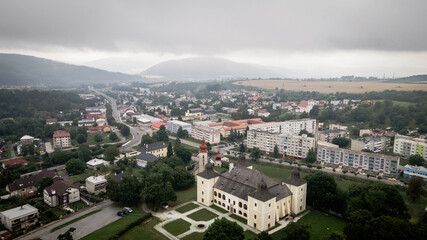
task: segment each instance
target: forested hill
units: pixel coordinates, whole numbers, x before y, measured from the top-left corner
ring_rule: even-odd
[[[61,111],[65,112],[74,108],[80,108],[84,106],[84,102],[75,94],[67,92],[55,91],[38,91],[34,90],[30,91],[22,90],[12,90],[0,89],[0,120],[4,118],[10,118],[23,117],[38,118],[40,117],[44,119],[50,116],[54,116]]]
[[[119,73],[115,73],[88,67],[61,63],[45,59],[29,56],[13,54],[0,54],[0,86],[41,86],[64,87],[70,87],[91,84],[117,82],[124,82],[141,81],[142,77],[135,75],[130,75]]]

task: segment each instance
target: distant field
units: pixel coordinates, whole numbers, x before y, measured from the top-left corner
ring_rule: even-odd
[[[349,92],[347,93],[362,93],[372,91],[381,91],[388,90],[405,91],[409,91],[420,90],[427,91],[427,84],[415,84],[393,83],[367,82],[356,82],[312,81],[279,80],[251,80],[247,81],[238,81],[233,84],[238,85],[250,86],[267,89],[274,89],[276,88],[294,91],[316,91],[322,93]]]

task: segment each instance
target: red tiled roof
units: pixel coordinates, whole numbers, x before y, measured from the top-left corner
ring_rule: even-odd
[[[167,123],[163,122],[152,122],[154,123],[150,123],[150,126],[157,128],[160,128],[162,125],[166,127],[167,125]]]
[[[299,107],[303,107],[304,108],[308,106],[308,101],[301,101],[298,106]]]
[[[57,119],[56,118],[52,118],[50,119],[46,119],[46,123],[52,123],[50,122],[55,123],[57,122]]]
[[[55,131],[53,135],[53,138],[64,137],[70,137],[70,133],[67,132],[63,130],[57,130],[59,131]]]
[[[3,162],[4,166],[14,165],[21,164],[26,164],[29,162],[23,159],[14,159],[12,160],[11,160]]]

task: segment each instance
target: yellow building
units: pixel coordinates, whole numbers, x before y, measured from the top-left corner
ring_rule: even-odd
[[[235,167],[230,162],[230,170],[221,175],[213,170],[212,164],[206,164],[204,171],[197,174],[197,201],[207,206],[215,205],[247,220],[248,225],[257,229],[257,230],[264,231],[275,226],[276,222],[283,218],[298,214],[306,209],[306,191],[307,185],[305,180],[300,178],[299,173],[296,169],[292,171],[291,177],[279,183],[275,181],[256,170],[253,170],[251,165],[245,159],[244,155],[241,155]]]
[[[151,154],[157,157],[158,158],[167,156],[167,150],[168,144],[162,141],[158,142],[157,142],[150,144],[146,144],[141,147],[138,151],[140,153]]]

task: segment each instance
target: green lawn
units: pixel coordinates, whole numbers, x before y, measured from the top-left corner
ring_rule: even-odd
[[[194,232],[180,239],[185,240],[203,240],[204,235],[204,231],[203,233],[195,232]]]
[[[87,206],[86,203],[85,203],[82,201],[77,201],[79,202],[72,203],[70,206],[70,208],[74,210],[74,211],[78,211],[83,208]]]
[[[167,240],[168,238],[163,235],[153,228],[153,227],[159,223],[159,219],[155,217],[151,217],[153,218],[148,219],[141,224],[133,228],[118,239],[123,240],[131,240],[135,239],[154,240]]]
[[[188,189],[181,191],[176,191],[177,199],[177,201],[173,202],[169,202],[169,206],[172,207],[176,206],[189,201],[196,201],[197,199],[197,190],[196,183],[194,186]]]
[[[175,210],[180,213],[184,213],[196,208],[199,207],[198,205],[193,203],[188,203],[190,204],[187,204]]]
[[[253,232],[249,230],[245,230],[247,231],[244,231],[244,235],[246,240],[254,239],[254,238],[258,235]]]
[[[191,225],[191,224],[186,221],[181,219],[177,219],[177,220],[171,222],[165,225],[164,224],[164,229],[175,236],[177,236],[189,230]]]
[[[228,169],[216,166],[213,167],[215,171],[221,174],[227,171],[228,171]]]
[[[222,213],[227,213],[228,211],[215,205],[213,205],[209,206],[217,211],[221,212]]]
[[[311,226],[310,233],[311,239],[318,240],[327,239],[332,232],[336,232],[337,233],[342,234],[344,228],[347,223],[341,219],[331,216],[326,215],[316,211],[312,211],[306,215],[297,222],[299,223],[303,223]],[[285,228],[271,235],[274,240],[281,240],[283,236],[283,233],[287,230]]]
[[[96,142],[94,138],[96,134],[95,133],[91,133],[87,135],[87,141],[84,143],[83,144],[93,145],[98,144],[112,143],[112,142],[109,138],[109,134],[107,133],[96,133],[103,137],[103,141],[98,143],[99,142]],[[81,145],[77,143],[76,139],[73,139],[72,142],[73,146],[76,146]]]
[[[187,216],[188,217],[196,221],[208,221],[217,217],[219,216],[210,211],[206,209],[201,209]]]
[[[247,219],[244,219],[244,218],[234,214],[231,214],[230,217],[245,224],[247,224]]]
[[[82,238],[84,240],[93,240],[91,239],[101,240],[108,239],[127,227],[130,224],[136,221],[142,216],[145,214],[145,213],[138,209],[133,208],[133,213],[119,219],[97,230]]]
[[[51,232],[57,231],[58,230],[73,223],[85,218],[98,212],[102,210],[100,208],[99,210],[95,210],[84,215],[74,219],[70,221],[60,225],[52,229]]]

